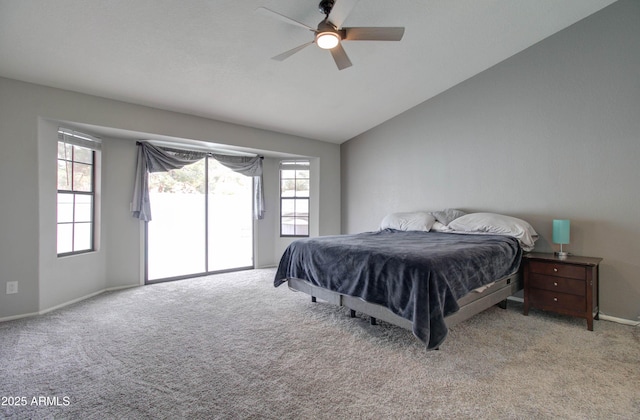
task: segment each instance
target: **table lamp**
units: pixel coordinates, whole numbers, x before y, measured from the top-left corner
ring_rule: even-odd
[[[560,251],[554,254],[561,258],[566,258],[570,253],[563,251],[563,244],[570,244],[570,220],[562,219],[564,220],[553,220],[553,233],[552,237],[553,243],[560,244]]]

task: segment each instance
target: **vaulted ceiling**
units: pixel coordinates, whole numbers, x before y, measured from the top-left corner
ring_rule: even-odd
[[[614,2],[610,0],[363,0],[355,3],[343,26],[399,26],[407,28],[401,42],[372,41],[362,42],[344,41],[344,47],[354,66],[338,71],[330,53],[313,45],[280,62],[270,58],[313,39],[313,32],[255,12],[263,6],[314,28],[325,17],[318,10],[319,0],[55,0],[0,0],[0,76],[314,139],[340,143],[370,129],[494,65]]]

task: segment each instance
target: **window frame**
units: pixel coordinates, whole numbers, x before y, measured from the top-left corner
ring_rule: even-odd
[[[57,257],[63,257],[88,253],[96,252],[96,221],[97,211],[96,207],[97,193],[97,169],[99,157],[97,153],[100,149],[100,140],[91,136],[68,130],[59,129],[58,134],[57,151],[62,143],[66,151],[68,146],[71,146],[71,156],[60,157],[56,152],[57,172],[59,177],[60,162],[63,162],[64,166],[71,169],[71,173],[69,189],[61,188],[57,176],[56,201],[56,251]],[[76,166],[78,164],[90,166],[91,180],[87,189],[78,189],[75,184]],[[71,226],[71,251],[60,252],[59,236],[60,226]],[[80,196],[90,197],[89,203],[88,220],[76,220],[77,201]],[[60,221],[60,199],[61,195],[71,196],[71,221]],[[89,246],[77,250],[76,237],[76,230],[81,226],[89,226]],[[90,154],[90,163],[76,157],[76,148],[87,149]]]
[[[280,205],[279,214],[279,229],[280,237],[287,238],[301,238],[310,236],[310,206],[311,164],[310,159],[288,159],[280,161],[279,170],[279,201]],[[294,190],[294,195],[290,197],[283,196],[283,180],[293,180],[295,184]],[[306,216],[299,215],[295,209],[297,200],[306,200],[306,206],[307,211]],[[294,230],[293,234],[283,232],[283,219],[290,218],[294,220],[293,226]],[[307,180],[308,186],[307,195],[298,195],[297,180]],[[286,216],[282,213],[284,208],[283,203],[286,201],[294,201],[294,211],[293,215]],[[306,220],[307,224],[306,234],[296,234],[297,220]],[[297,172],[293,178],[283,178],[283,170],[293,170]],[[307,178],[298,178],[297,173],[300,170],[307,171]]]

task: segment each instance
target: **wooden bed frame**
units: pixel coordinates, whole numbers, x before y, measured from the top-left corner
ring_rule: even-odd
[[[355,317],[356,310],[371,317],[371,324],[375,325],[378,319],[412,331],[412,322],[397,315],[384,306],[367,302],[360,298],[341,294],[312,284],[305,280],[294,278],[288,278],[288,285],[291,290],[305,293],[311,296],[313,303],[318,298],[332,304],[349,308],[351,317]],[[460,307],[459,311],[446,317],[445,322],[447,326],[451,327],[497,304],[506,310],[506,300],[524,287],[520,270],[518,272],[495,282],[492,286],[480,293],[472,291],[457,301]]]

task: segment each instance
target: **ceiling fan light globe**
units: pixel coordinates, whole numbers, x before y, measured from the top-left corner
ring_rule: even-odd
[[[316,35],[316,42],[319,47],[323,49],[331,49],[337,46],[340,41],[339,37],[336,33],[332,32],[321,32]]]

